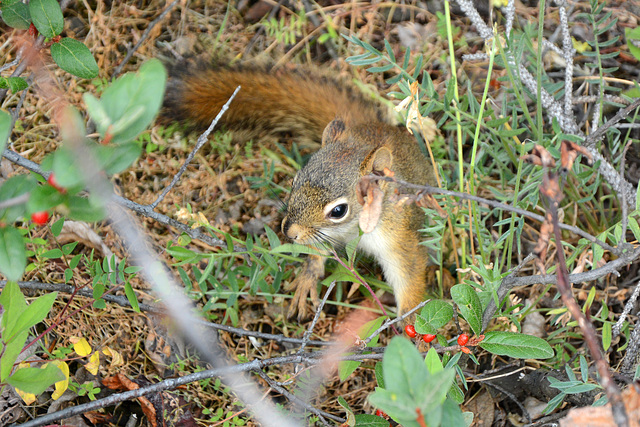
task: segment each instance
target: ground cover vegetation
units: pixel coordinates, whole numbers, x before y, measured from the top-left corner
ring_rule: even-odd
[[[637,190],[640,34],[637,1],[533,1],[283,2],[2,0],[0,29],[0,277],[0,423],[95,425],[351,425],[387,426],[588,424],[638,425],[637,385],[640,338],[637,318],[640,195]],[[169,69],[189,59],[234,63],[250,60],[287,68],[296,63],[329,70],[390,107],[436,166],[438,187],[403,185],[399,199],[425,209],[424,239],[434,258],[429,299],[415,308],[405,328],[393,314],[393,297],[378,267],[348,246],[336,252],[319,287],[320,305],[308,300],[308,315],[298,320],[285,317],[292,297],[286,286],[295,277],[307,249],[287,242],[279,225],[292,178],[314,149],[286,135],[245,140],[222,129],[200,133],[176,121],[158,119]],[[369,189],[394,176],[366,177]]]

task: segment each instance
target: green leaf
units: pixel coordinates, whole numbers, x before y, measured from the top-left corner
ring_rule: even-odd
[[[44,252],[42,255],[43,258],[50,259],[61,258],[63,254],[61,250],[57,248]]]
[[[64,202],[67,196],[61,194],[61,193],[51,186],[47,185],[40,185],[35,187],[31,190],[29,199],[27,203],[27,209],[29,213],[47,211]]]
[[[415,327],[417,332],[421,334],[435,334],[438,328],[440,328],[450,321],[453,316],[453,309],[449,303],[441,300],[433,300],[426,304],[421,311],[420,315],[416,317]]]
[[[443,405],[443,410],[441,422],[441,426],[459,426],[461,427],[470,425],[466,421],[458,404],[450,399],[446,399]]]
[[[125,294],[134,311],[140,313],[140,310],[136,295],[130,283],[126,281],[125,286]]]
[[[354,361],[341,361],[338,365],[340,381],[344,381],[359,367],[362,362]],[[358,336],[362,339],[366,338],[379,328],[386,317],[382,316],[363,325],[358,332]],[[378,337],[376,337],[367,344],[367,347],[371,347],[376,345],[378,341]]]
[[[390,423],[383,418],[375,415],[367,414],[359,414],[355,416],[355,427],[389,427]]]
[[[52,292],[41,296],[31,303],[27,307],[20,315],[16,322],[13,326],[12,330],[6,330],[7,336],[2,338],[11,339],[13,335],[18,334],[23,331],[28,330],[45,319],[49,313],[57,295],[57,292]]]
[[[28,6],[19,0],[4,0],[0,9],[2,12],[2,20],[9,26],[16,29],[25,30],[29,28],[31,21],[31,19]]]
[[[60,234],[64,225],[65,220],[64,216],[58,220],[51,226],[51,230],[53,234],[55,237],[59,237]],[[71,267],[74,268],[76,267]]]
[[[636,47],[630,40],[636,40],[636,41],[640,40],[640,27],[637,27],[633,29],[625,28],[625,36],[628,42],[627,45],[629,49],[631,54],[640,62],[640,48]]]
[[[0,110],[0,152],[1,154],[4,150],[10,134],[12,122],[11,116],[6,112]]]
[[[427,353],[425,360],[425,364],[430,374],[434,374],[443,370],[444,367],[436,350],[432,346]]]
[[[383,363],[379,362],[375,364],[374,372],[375,370],[375,375],[378,387],[383,388],[385,388],[384,378],[383,377],[382,364]]]
[[[309,247],[303,245],[291,243],[285,243],[271,250],[270,252],[275,254],[279,253],[292,254],[292,256],[297,256],[300,254],[304,254],[321,255],[318,249]]]
[[[345,409],[347,416],[347,420],[346,425],[349,426],[355,426],[356,421],[353,412],[346,401],[342,396],[339,396],[337,400],[340,406],[342,406],[344,410]]]
[[[14,198],[29,192],[36,186],[31,176],[25,175],[19,175],[10,178],[0,185],[0,202]],[[12,223],[26,214],[26,203],[17,205],[4,209],[0,209],[0,221],[7,223]]]
[[[378,389],[369,396],[369,402],[375,407],[381,408],[385,412],[391,417],[398,422],[404,424],[409,421],[414,421],[416,418],[416,412],[417,404],[412,400],[407,398],[401,393],[393,392],[386,389]]]
[[[265,224],[265,232],[266,232],[269,243],[271,249],[275,248],[281,245],[281,243],[276,233],[269,227]]]
[[[51,45],[51,54],[54,61],[64,70],[78,77],[88,79],[97,77],[99,70],[96,62],[89,49],[81,42],[77,40],[69,38],[62,38],[60,41]]]
[[[475,290],[469,284],[459,284],[451,287],[451,295],[454,302],[456,303],[461,314],[469,324],[473,331],[476,335],[480,334],[482,326],[482,309],[481,302]]]
[[[97,145],[93,146],[93,151],[106,173],[110,175],[121,172],[131,166],[138,158],[142,151],[142,147],[138,144],[134,142],[130,142],[118,145]]]
[[[30,368],[32,367],[18,369],[16,372],[7,379],[8,383],[24,392],[31,393],[38,395],[44,392],[45,390],[56,382],[64,380],[65,376],[58,367],[48,362],[43,368]]]
[[[27,88],[29,84],[23,78],[19,77],[7,77],[9,78],[0,77],[0,89],[7,89],[12,91],[10,92],[16,93]]]
[[[394,337],[386,349],[383,361],[383,370],[384,378],[387,390],[403,394],[406,393],[416,393],[428,379],[428,374],[422,358],[413,344],[409,341],[400,337]]]
[[[60,186],[68,190],[75,187],[80,188],[84,188],[84,181],[82,175],[76,165],[77,156],[64,146],[44,158],[41,165],[44,170],[51,171],[55,174],[55,180]]]
[[[98,221],[104,218],[106,213],[103,206],[98,204],[94,199],[87,199],[77,196],[73,196],[69,198],[69,218],[81,221],[94,222]]]
[[[3,332],[3,341],[5,345],[2,356],[0,359],[0,382],[4,382],[11,372],[16,359],[22,350],[28,336],[28,329],[16,335],[10,340],[8,337],[8,332],[15,329],[15,325],[20,318],[21,313],[27,308],[25,299],[16,282],[9,281],[5,286],[0,295],[0,304],[5,311],[0,319],[0,325]]]
[[[485,333],[485,339],[478,345],[482,348],[496,355],[503,355],[515,358],[524,359],[546,359],[554,356],[554,352],[550,345],[544,340],[534,336],[511,332],[495,331]]]
[[[26,330],[14,336],[13,340],[5,345],[2,356],[0,359],[0,381],[6,382],[6,380],[13,370],[13,366],[24,346],[29,335],[29,331]]]
[[[62,12],[60,6],[56,0],[31,0],[29,3],[29,12],[33,23],[38,31],[47,38],[51,38],[61,33],[64,26],[64,22]]]
[[[161,107],[167,75],[165,68],[158,60],[150,60],[144,64],[136,74],[128,73],[118,79],[105,90],[99,102],[89,94],[83,95],[90,115],[94,120],[100,134],[103,138],[108,131],[112,135],[111,141],[115,144],[120,144],[132,140],[149,125]],[[109,127],[118,124],[115,130]],[[133,116],[137,116],[136,120],[129,120]]]
[[[18,281],[23,275],[26,265],[26,254],[25,247],[22,236],[18,230],[10,226],[0,229],[0,273],[6,276],[9,281]]]
[[[603,349],[607,352],[611,345],[612,341],[612,327],[611,322],[607,321],[605,321],[603,325],[602,334]]]

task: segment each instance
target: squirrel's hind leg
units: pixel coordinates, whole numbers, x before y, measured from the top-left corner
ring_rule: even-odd
[[[314,307],[317,307],[319,300],[317,289],[317,282],[324,276],[325,270],[324,266],[325,260],[322,256],[316,255],[309,255],[303,265],[302,269],[298,274],[295,279],[286,289],[289,291],[295,289],[295,292],[287,313],[287,317],[291,319],[297,310],[299,320],[305,317],[307,309],[307,297],[310,296]]]

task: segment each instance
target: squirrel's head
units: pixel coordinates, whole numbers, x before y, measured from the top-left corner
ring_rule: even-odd
[[[316,245],[324,243],[343,245],[357,237],[359,218],[362,207],[357,201],[356,188],[361,178],[365,175],[391,167],[393,157],[390,149],[380,144],[381,140],[370,132],[370,127],[362,127],[347,128],[343,120],[337,119],[330,123],[324,131],[322,147],[297,174],[294,180],[282,226],[283,233],[297,243]]]

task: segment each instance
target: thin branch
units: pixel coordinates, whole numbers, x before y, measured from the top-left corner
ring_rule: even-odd
[[[328,288],[325,294],[316,311],[313,319],[307,330],[303,336],[302,344],[298,352],[299,354],[303,352],[312,334],[316,324],[319,318],[323,308],[330,294],[336,285],[336,281],[333,281]]]
[[[513,212],[522,216],[542,222],[545,220],[544,216],[533,213],[511,205],[480,197],[468,194],[439,188],[426,185],[421,185],[415,184],[389,177],[384,177],[375,175],[371,175],[372,179],[383,180],[397,183],[403,187],[423,191],[430,194],[438,194],[460,198],[460,199],[472,201],[506,211]],[[623,249],[614,247],[606,243],[576,227],[560,223],[559,228],[570,231],[591,242],[600,246],[614,254],[619,256],[623,253]]]
[[[82,414],[86,412],[100,409],[151,394],[174,389],[195,382],[217,377],[234,376],[249,372],[257,372],[269,366],[278,366],[286,364],[297,364],[301,363],[312,364],[321,364],[326,354],[321,352],[303,354],[278,357],[264,360],[257,359],[247,363],[211,369],[187,375],[177,378],[168,379],[161,382],[122,393],[114,394],[105,398],[70,407],[60,411],[42,416],[20,425],[24,427],[40,427],[59,420]],[[382,359],[383,354],[358,354],[341,357],[340,361],[353,361],[376,360]],[[284,424],[291,425],[291,421]]]
[[[8,208],[13,206],[20,205],[25,203],[29,200],[30,194],[31,193],[26,193],[19,196],[14,197],[3,201],[0,201],[0,210]]]
[[[582,145],[588,148],[595,148],[595,144],[604,137],[605,133],[608,129],[616,124],[620,121],[625,118],[634,110],[640,106],[640,98],[637,98],[630,104],[626,107],[618,111],[615,116],[608,120],[605,124],[601,126],[594,132],[585,138]]]
[[[238,93],[241,87],[239,85],[221,109],[217,115],[212,121],[209,127],[199,137],[195,148],[190,153],[178,172],[173,178],[169,186],[166,187],[154,202],[147,206],[154,210],[155,208],[173,188],[179,180],[192,160],[201,147],[207,142],[209,136],[221,118],[228,109],[230,104]]]
[[[271,334],[262,332],[243,329],[198,319],[196,324],[201,326],[223,331],[241,336],[251,336],[257,338],[281,343],[285,342],[295,344],[302,344],[303,340],[300,338],[289,337],[279,334]],[[66,284],[46,283],[35,281],[22,281],[17,282],[20,289],[41,290],[52,292],[60,292],[72,294],[76,288]],[[124,296],[104,294],[100,297],[109,302],[117,304],[121,306],[131,308],[131,302]],[[149,312],[165,315],[167,314],[165,307],[142,303],[138,303],[139,307],[141,311]],[[320,346],[329,346],[334,345],[336,343],[316,340],[307,340],[307,345]],[[81,289],[76,292],[77,295],[94,300],[92,290],[86,289]],[[6,286],[7,281],[0,280],[0,290]]]
[[[627,302],[624,307],[623,311],[618,320],[612,328],[612,339],[615,339],[619,335],[621,331],[622,325],[626,319],[626,318],[633,308],[637,299],[640,294],[640,280],[634,290],[632,295]]]
[[[226,247],[226,241],[212,237],[208,234],[204,232],[202,228],[198,228],[194,229],[170,217],[156,212],[148,206],[142,205],[120,196],[115,195],[113,199],[117,204],[143,216],[148,217],[166,226],[173,227],[181,232],[186,234],[193,238],[201,241],[204,243],[214,247]],[[13,163],[42,176],[46,179],[51,173],[43,171],[39,164],[25,158],[11,150],[5,149],[2,155]],[[239,247],[233,247],[237,251],[242,251],[246,249]]]

